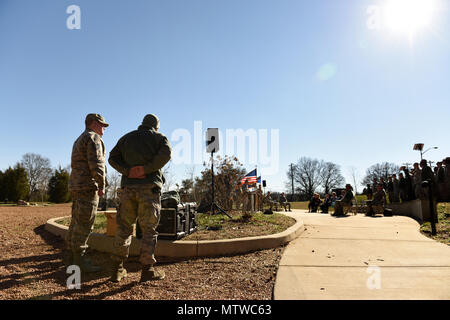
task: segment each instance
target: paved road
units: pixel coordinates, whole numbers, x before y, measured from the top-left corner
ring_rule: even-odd
[[[336,218],[326,214],[309,213],[299,210],[294,210],[293,215],[302,215],[306,229],[300,237],[290,243],[285,250],[281,259],[274,290],[274,298],[279,300],[330,299],[450,299],[450,247],[432,240],[420,234],[418,223],[411,218],[399,216],[389,217],[367,217],[361,215]]]

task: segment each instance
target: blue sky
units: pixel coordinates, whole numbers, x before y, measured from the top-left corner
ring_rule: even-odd
[[[426,158],[436,161],[450,155],[448,128],[450,116],[450,14],[448,1],[441,0],[429,28],[421,30],[413,39],[386,29],[372,30],[367,27],[369,5],[382,5],[388,0],[324,0],[316,1],[284,0],[226,0],[142,0],[124,1],[46,0],[40,1],[0,0],[0,170],[13,165],[27,152],[38,153],[49,158],[54,166],[68,166],[73,142],[83,130],[85,114],[93,112],[102,114],[111,125],[103,138],[108,152],[123,134],[136,128],[146,113],[156,113],[161,119],[161,131],[169,137],[176,129],[183,128],[193,132],[194,121],[202,121],[203,127],[217,127],[221,129],[280,129],[279,169],[276,174],[264,176],[272,190],[284,189],[285,173],[289,164],[304,156],[322,159],[339,164],[349,183],[348,167],[355,166],[362,178],[367,167],[384,160],[400,164],[419,160],[418,152],[411,149],[417,141],[440,148],[426,153]],[[73,3],[81,8],[81,30],[70,30],[66,27],[67,7]],[[185,165],[171,165],[171,172],[179,180],[187,176]],[[249,172],[254,166],[244,163]],[[196,165],[197,174],[202,166]]]

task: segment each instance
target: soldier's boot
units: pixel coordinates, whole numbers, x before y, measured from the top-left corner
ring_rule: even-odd
[[[142,267],[141,277],[140,282],[145,282],[153,280],[161,280],[165,278],[165,272],[161,270],[155,270],[153,266],[152,265],[148,265]]]
[[[101,271],[102,269],[101,267],[92,265],[92,264],[85,256],[80,253],[73,253],[73,259],[72,264],[74,265],[78,265],[80,268],[82,272],[88,273],[92,273]]]
[[[123,265],[123,261],[113,261],[112,266],[111,278],[109,279],[113,282],[119,282],[127,276],[127,271],[124,267]]]

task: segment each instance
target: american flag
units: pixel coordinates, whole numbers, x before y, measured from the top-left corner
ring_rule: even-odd
[[[257,183],[257,173],[256,169],[255,169],[250,172],[243,178],[241,180],[241,184],[252,184]]]

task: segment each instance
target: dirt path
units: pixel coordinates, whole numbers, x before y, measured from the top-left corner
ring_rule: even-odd
[[[139,264],[135,258],[125,263],[130,275],[123,283],[113,284],[109,282],[109,271],[101,272],[83,279],[81,290],[66,290],[67,275],[61,260],[62,239],[51,234],[44,230],[44,223],[50,218],[71,214],[69,205],[56,205],[48,207],[0,207],[0,242],[2,243],[0,257],[0,299],[174,299],[271,299],[276,272],[283,248],[267,250],[236,256],[175,261],[161,258],[158,262],[160,268],[166,271],[166,280],[144,284],[139,283]],[[88,253],[91,259],[106,269],[109,259],[108,255],[94,251]]]

